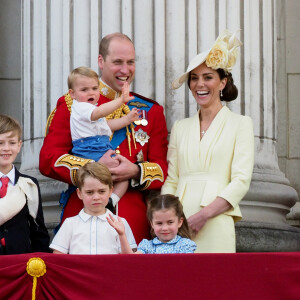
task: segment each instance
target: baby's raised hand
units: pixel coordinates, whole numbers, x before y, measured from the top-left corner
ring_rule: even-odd
[[[134,99],[134,97],[129,95],[129,85],[127,81],[125,81],[122,88],[122,96],[121,94],[122,101],[123,103],[127,103],[129,101]]]
[[[109,224],[116,230],[119,235],[121,235],[125,234],[125,227],[120,217],[118,216],[116,220],[110,213],[108,217],[106,217]]]
[[[131,123],[140,119],[140,117],[141,111],[139,110],[140,109],[134,108],[127,114],[128,122]]]

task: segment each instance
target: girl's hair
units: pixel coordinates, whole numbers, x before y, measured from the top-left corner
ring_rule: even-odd
[[[220,96],[221,101],[225,101],[228,102],[232,101],[236,99],[238,95],[238,90],[234,83],[234,81],[231,73],[226,73],[222,68],[221,70],[220,68],[216,70],[221,80],[225,78],[227,78],[227,81],[226,85],[222,91],[222,96]],[[191,71],[188,76],[188,87],[190,88],[191,75]]]
[[[94,178],[98,180],[103,184],[109,186],[110,190],[113,186],[113,183],[111,174],[109,170],[106,166],[101,163],[97,162],[89,162],[77,170],[77,186],[81,191],[81,189],[84,184],[84,180],[89,176]]]
[[[191,239],[191,236],[189,227],[185,216],[183,211],[183,207],[178,197],[175,196],[170,194],[166,194],[164,195],[159,195],[152,199],[148,201],[147,210],[147,217],[150,223],[152,223],[153,215],[153,213],[157,211],[167,209],[165,210],[174,209],[176,214],[178,218],[178,219],[183,218],[183,222],[181,227],[179,228],[178,233],[181,237],[187,238]],[[155,234],[152,227],[151,229],[151,236],[155,238]]]

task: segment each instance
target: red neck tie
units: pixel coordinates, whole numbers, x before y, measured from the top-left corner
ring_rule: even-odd
[[[7,190],[9,179],[8,177],[1,177],[0,181],[2,182],[2,185],[0,189],[0,198],[2,198],[6,195],[7,191]]]

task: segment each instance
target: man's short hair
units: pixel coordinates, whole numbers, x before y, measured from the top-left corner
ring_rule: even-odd
[[[102,184],[107,185],[108,185],[110,189],[113,187],[113,183],[111,174],[109,170],[104,164],[97,162],[90,162],[81,167],[77,172],[77,186],[80,190],[84,184],[84,182],[85,178],[89,176],[99,180]]]
[[[75,81],[78,76],[82,76],[96,79],[98,83],[99,78],[98,74],[93,70],[90,68],[83,66],[76,68],[70,72],[69,76],[68,77],[68,89],[73,89]]]
[[[18,137],[19,140],[21,140],[22,136],[22,130],[20,125],[18,121],[15,119],[7,115],[0,114],[0,134],[11,132],[15,133]]]
[[[99,55],[101,55],[105,61],[107,54],[108,56],[110,42],[114,39],[121,39],[129,41],[133,44],[132,40],[126,35],[122,33],[116,32],[115,33],[109,34],[102,38],[99,45]]]

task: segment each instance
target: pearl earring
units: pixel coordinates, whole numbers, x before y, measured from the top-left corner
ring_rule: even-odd
[[[220,97],[223,97],[223,94],[221,89],[220,92]]]

